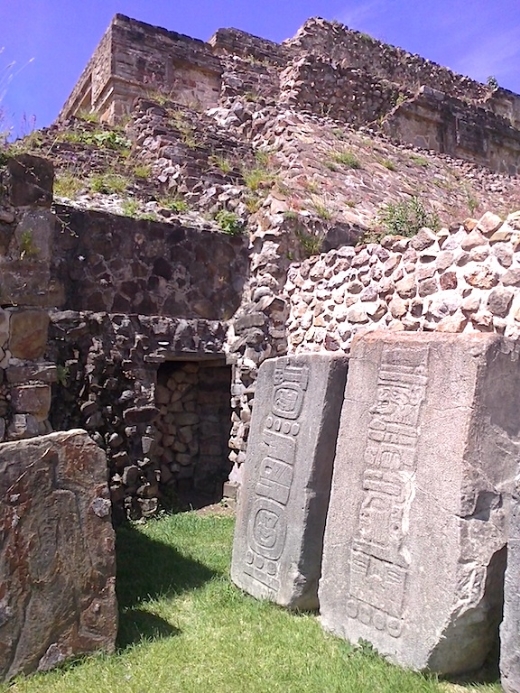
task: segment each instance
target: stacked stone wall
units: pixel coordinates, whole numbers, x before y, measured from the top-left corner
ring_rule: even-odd
[[[444,153],[457,158],[476,162],[499,172],[514,176],[519,172],[520,142],[520,131],[513,128],[507,119],[479,106],[469,105],[434,89],[424,87],[412,99],[396,100],[396,108],[389,112],[382,125],[382,130],[393,139],[406,144]]]
[[[52,424],[58,429],[85,428],[96,442],[106,451],[110,475],[110,488],[116,520],[126,514],[133,517],[155,514],[161,499],[168,500],[176,486],[171,484],[171,470],[162,477],[161,458],[155,455],[158,410],[156,398],[158,369],[164,362],[178,359],[198,361],[212,357],[225,360],[226,325],[217,321],[175,319],[157,316],[115,315],[86,312],[51,312],[47,357],[57,365],[60,381],[53,387]]]
[[[47,308],[61,298],[50,272],[50,264],[54,218],[50,211],[52,198],[53,170],[49,163],[36,157],[24,155],[14,159],[9,159],[0,166],[0,304],[0,438],[0,442],[7,440],[13,441],[49,433],[51,429],[48,418],[51,401],[51,386],[57,376],[55,365],[45,359],[49,320]]]
[[[500,171],[515,172],[518,158],[518,131],[520,127],[520,97],[507,90],[482,84],[394,46],[387,45],[335,22],[313,19],[307,22],[294,38],[279,44],[233,29],[219,29],[208,43],[117,15],[60,114],[62,120],[87,107],[99,113],[104,120],[114,122],[131,112],[136,98],[161,98],[202,111],[228,104],[239,95],[254,101],[273,104],[279,101],[321,115],[328,115],[357,127],[367,125],[386,126],[385,131],[400,143],[420,142],[421,146],[483,164]],[[421,88],[438,95],[432,99],[417,94]],[[409,103],[396,114],[392,112],[404,99]]]
[[[183,487],[216,499],[221,496],[223,484],[227,479],[230,470],[228,458],[228,445],[230,422],[230,369],[225,367],[225,360],[215,366],[215,361],[168,362],[159,369],[156,393],[156,402],[159,412],[156,424],[157,433],[155,438],[154,455],[159,457],[162,481],[182,491]]]
[[[249,58],[259,62],[264,62],[276,65],[281,65],[286,61],[290,51],[284,46],[274,42],[253,35],[243,31],[232,28],[220,29],[210,38],[208,42],[212,47],[215,54],[223,56],[227,55],[238,56],[245,58]]]
[[[207,230],[191,229],[185,225],[141,220],[56,205],[56,211],[58,218],[53,259],[53,274],[64,288],[65,298],[64,304],[67,309],[160,315],[189,318],[224,319],[231,317],[240,304],[243,278],[247,276],[248,253],[245,239]]]
[[[462,225],[455,225],[436,234],[425,228],[412,238],[386,237],[381,243],[341,248],[292,266],[289,271],[285,291],[290,300],[290,316],[287,324],[289,353],[312,351],[349,351],[352,338],[360,329],[382,329],[416,331],[478,332],[495,332],[513,340],[520,338],[520,214],[516,211],[504,221],[493,213],[487,213],[478,221],[469,219]]]
[[[400,100],[410,95],[396,84],[374,76],[371,72],[365,69],[340,65],[322,57],[311,55],[295,61],[281,74],[281,98],[291,106],[323,115],[358,126],[382,119]]]
[[[342,63],[347,67],[366,70],[374,76],[400,84],[413,91],[424,85],[446,92],[454,96],[476,102],[486,100],[492,89],[472,79],[455,73],[447,68],[397,47],[383,43],[361,32],[351,30],[339,22],[331,22],[320,19],[309,19],[293,38],[283,44],[301,55],[310,54]]]

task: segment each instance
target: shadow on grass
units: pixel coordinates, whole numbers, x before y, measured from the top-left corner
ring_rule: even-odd
[[[174,596],[201,586],[218,574],[200,562],[185,557],[173,547],[151,539],[130,525],[124,525],[118,529],[116,542],[117,572],[116,587],[120,616],[120,622],[118,636],[118,647],[123,648],[141,641],[158,639],[178,634],[179,630],[160,617],[141,607],[146,602],[163,597]]]
[[[164,619],[151,612],[140,609],[128,609],[120,614],[119,626],[117,640],[117,648],[122,649],[139,642],[156,640],[180,634],[180,630],[169,623]]]

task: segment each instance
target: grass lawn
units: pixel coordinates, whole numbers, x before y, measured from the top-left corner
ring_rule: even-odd
[[[307,614],[291,614],[269,603],[257,601],[243,594],[230,583],[228,576],[233,527],[233,518],[186,513],[162,518],[142,526],[126,526],[118,530],[118,593],[121,617],[117,654],[110,656],[92,656],[45,674],[41,674],[0,687],[0,692],[19,693],[254,693],[444,693],[454,691],[501,691],[497,684],[460,687],[394,667],[365,648],[356,648],[323,632],[315,616]]]

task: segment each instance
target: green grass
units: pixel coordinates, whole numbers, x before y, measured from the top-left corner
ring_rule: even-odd
[[[333,165],[338,164],[347,168],[354,169],[361,169],[361,163],[353,153],[347,150],[337,151],[331,153],[328,159],[328,163]]]
[[[121,615],[117,654],[90,657],[51,672],[16,681],[12,686],[0,686],[1,693],[183,693],[351,693],[446,693],[449,689],[434,679],[394,667],[373,653],[370,647],[354,648],[347,643],[324,633],[314,615],[293,614],[266,602],[257,601],[243,594],[230,583],[228,576],[234,520],[224,517],[203,517],[187,513],[163,518],[138,527],[126,526],[118,530],[118,593]],[[482,689],[490,693],[500,688],[487,686]]]
[[[80,179],[79,177],[68,171],[58,172],[54,181],[54,194],[60,196],[71,198],[75,197],[85,186],[85,182]]]

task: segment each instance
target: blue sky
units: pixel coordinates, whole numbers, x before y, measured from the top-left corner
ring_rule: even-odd
[[[277,41],[293,36],[305,19],[314,16],[340,20],[351,28],[366,32],[386,42],[400,46],[481,81],[492,75],[505,87],[520,93],[520,0],[239,0],[214,2],[202,0],[0,0],[0,78],[0,103],[10,124],[20,131],[24,115],[41,128],[53,121],[114,14],[119,12],[150,23],[206,40],[220,27],[232,26]]]

